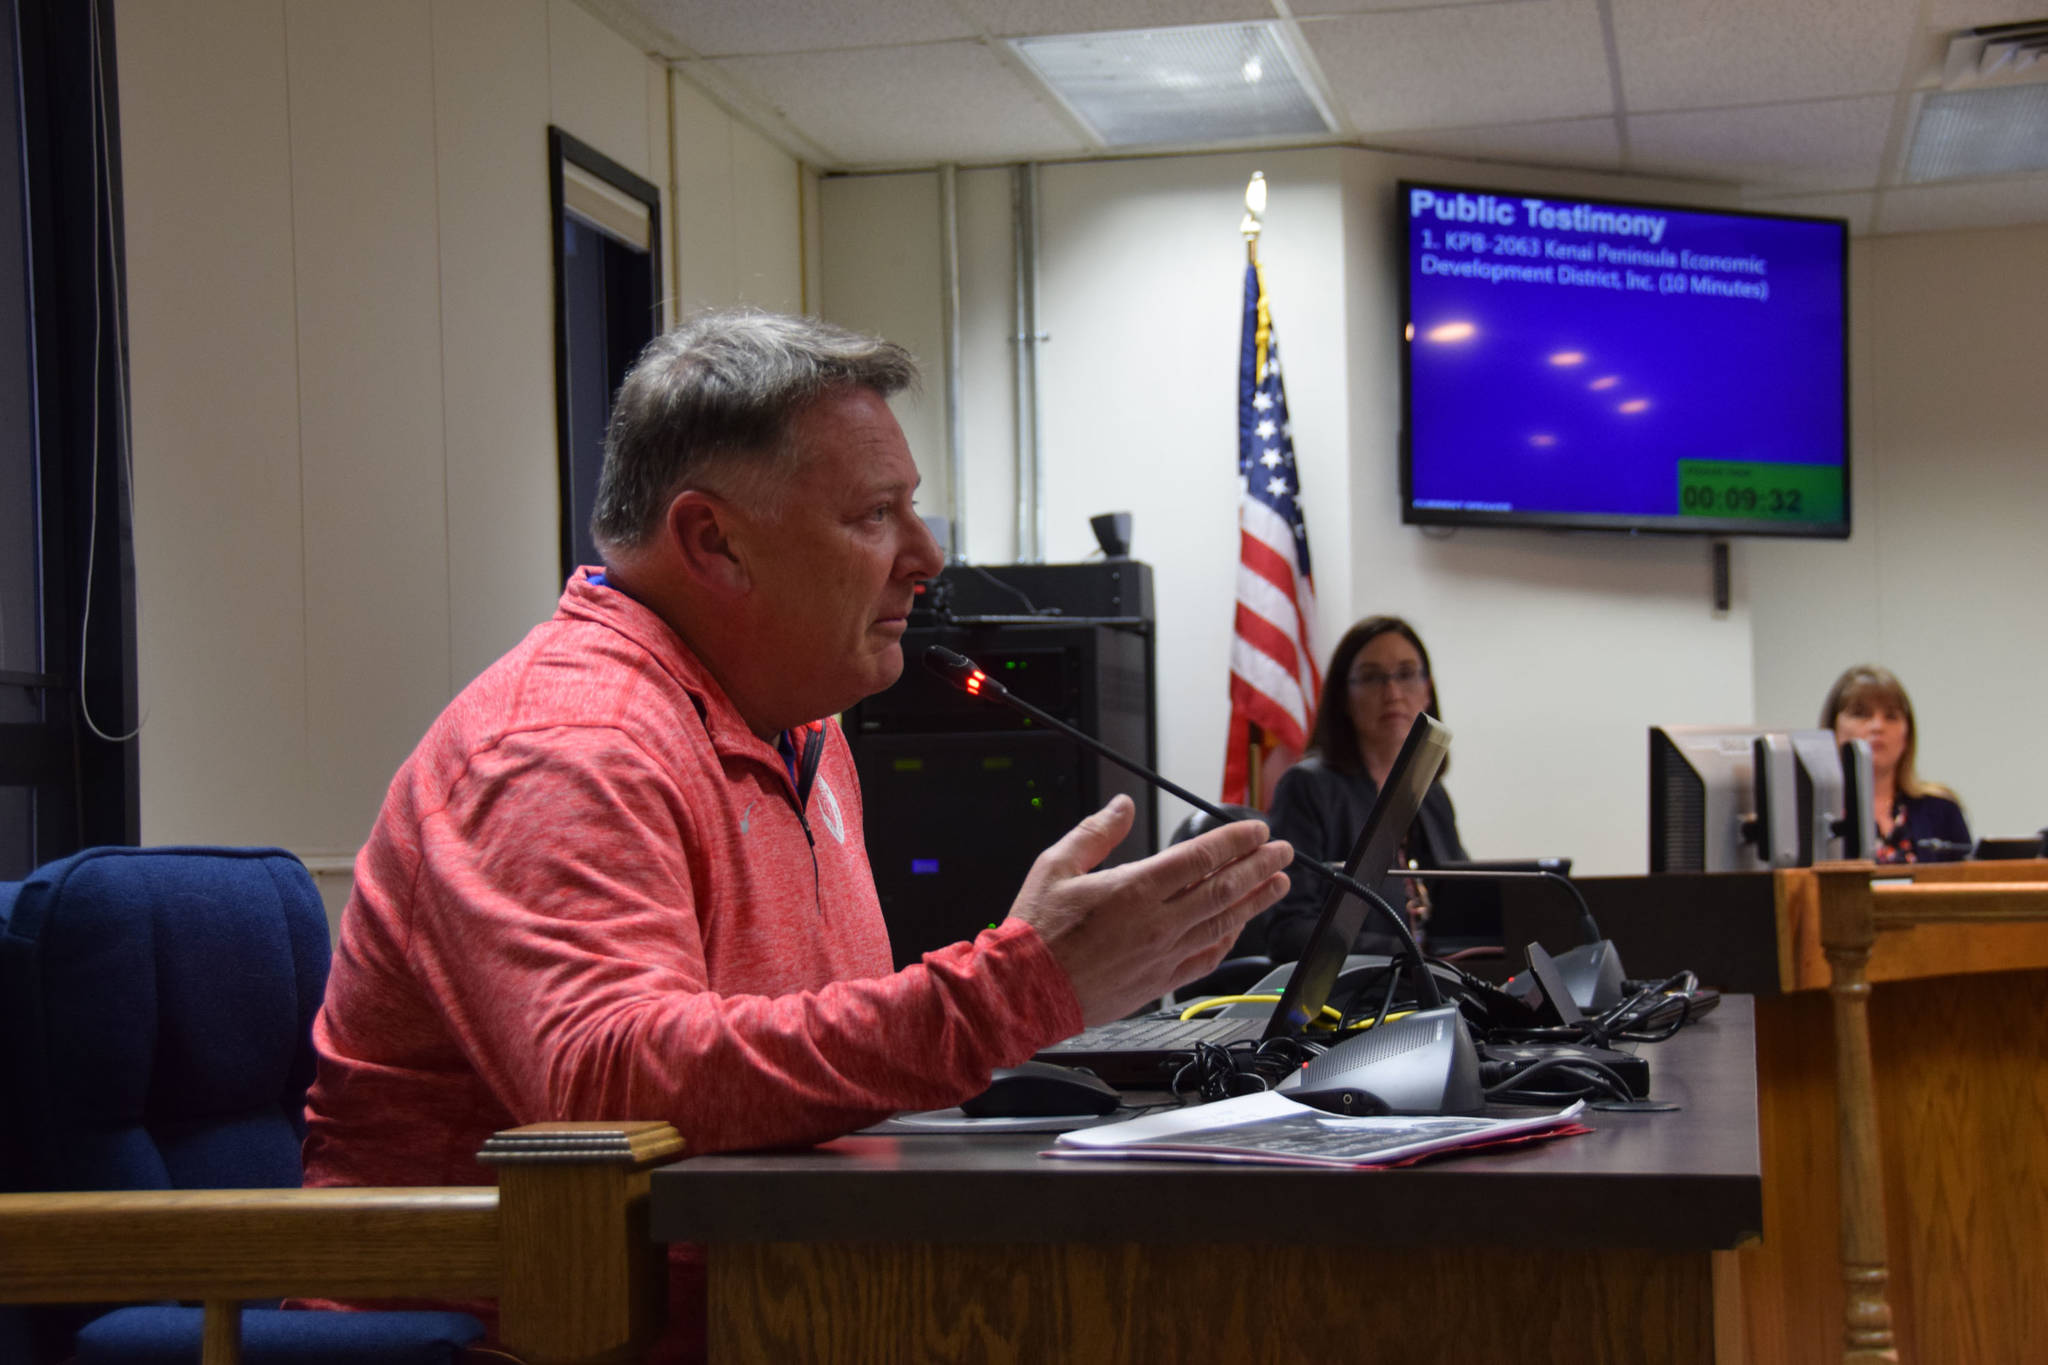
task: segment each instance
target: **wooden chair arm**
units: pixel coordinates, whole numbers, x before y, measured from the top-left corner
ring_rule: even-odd
[[[666,1254],[651,1239],[648,1215],[649,1171],[683,1154],[682,1138],[666,1123],[556,1123],[531,1125],[492,1137],[478,1159],[497,1168],[502,1199],[500,1338],[507,1350],[536,1365],[576,1362],[623,1362],[638,1359],[658,1332],[666,1307]]]
[[[113,1302],[172,1298],[206,1303],[205,1365],[232,1365],[239,1355],[236,1300],[300,1295],[339,1298],[499,1298],[501,1339],[508,1351],[533,1365],[580,1365],[635,1359],[653,1338],[665,1303],[664,1254],[648,1237],[648,1171],[683,1152],[680,1136],[666,1123],[535,1124],[496,1134],[478,1157],[500,1171],[499,1187],[441,1187],[140,1191],[0,1195],[0,1303]]]
[[[33,1303],[133,1301],[162,1298],[392,1297],[475,1298],[498,1293],[500,1253],[499,1193],[488,1187],[384,1189],[294,1189],[134,1191],[0,1195],[0,1302]]]

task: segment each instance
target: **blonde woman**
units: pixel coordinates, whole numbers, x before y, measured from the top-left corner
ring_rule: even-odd
[[[1871,745],[1873,774],[1872,813],[1876,831],[1875,852],[1877,862],[1953,861],[1967,857],[1973,844],[1959,801],[1949,789],[1921,780],[1916,770],[1917,729],[1909,696],[1894,674],[1876,665],[1859,665],[1846,670],[1832,686],[1823,705],[1820,725],[1833,731],[1838,742],[1861,738]]]

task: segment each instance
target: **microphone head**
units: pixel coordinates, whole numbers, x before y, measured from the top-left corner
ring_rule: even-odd
[[[927,648],[923,657],[924,664],[929,671],[976,697],[1001,695],[1004,689],[990,678],[970,659],[942,646],[934,645]]]

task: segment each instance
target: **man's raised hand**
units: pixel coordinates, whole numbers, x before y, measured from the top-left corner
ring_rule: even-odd
[[[1231,823],[1136,862],[1094,871],[1129,831],[1136,811],[1130,799],[1120,794],[1037,857],[1010,914],[1032,924],[1070,978],[1088,1025],[1116,1019],[1213,969],[1226,955],[1246,922],[1284,896],[1289,880],[1280,872],[1293,858],[1291,847],[1255,820]]]

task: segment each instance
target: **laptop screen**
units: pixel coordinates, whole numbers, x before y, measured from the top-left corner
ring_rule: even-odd
[[[1375,889],[1390,882],[1385,873],[1396,864],[1398,850],[1449,752],[1450,731],[1430,715],[1418,715],[1362,827],[1345,870],[1351,878]],[[1299,1035],[1327,1004],[1352,944],[1372,908],[1361,898],[1331,883],[1315,929],[1274,1011],[1265,1034],[1267,1038]],[[1399,913],[1401,895],[1396,885],[1389,901]]]

